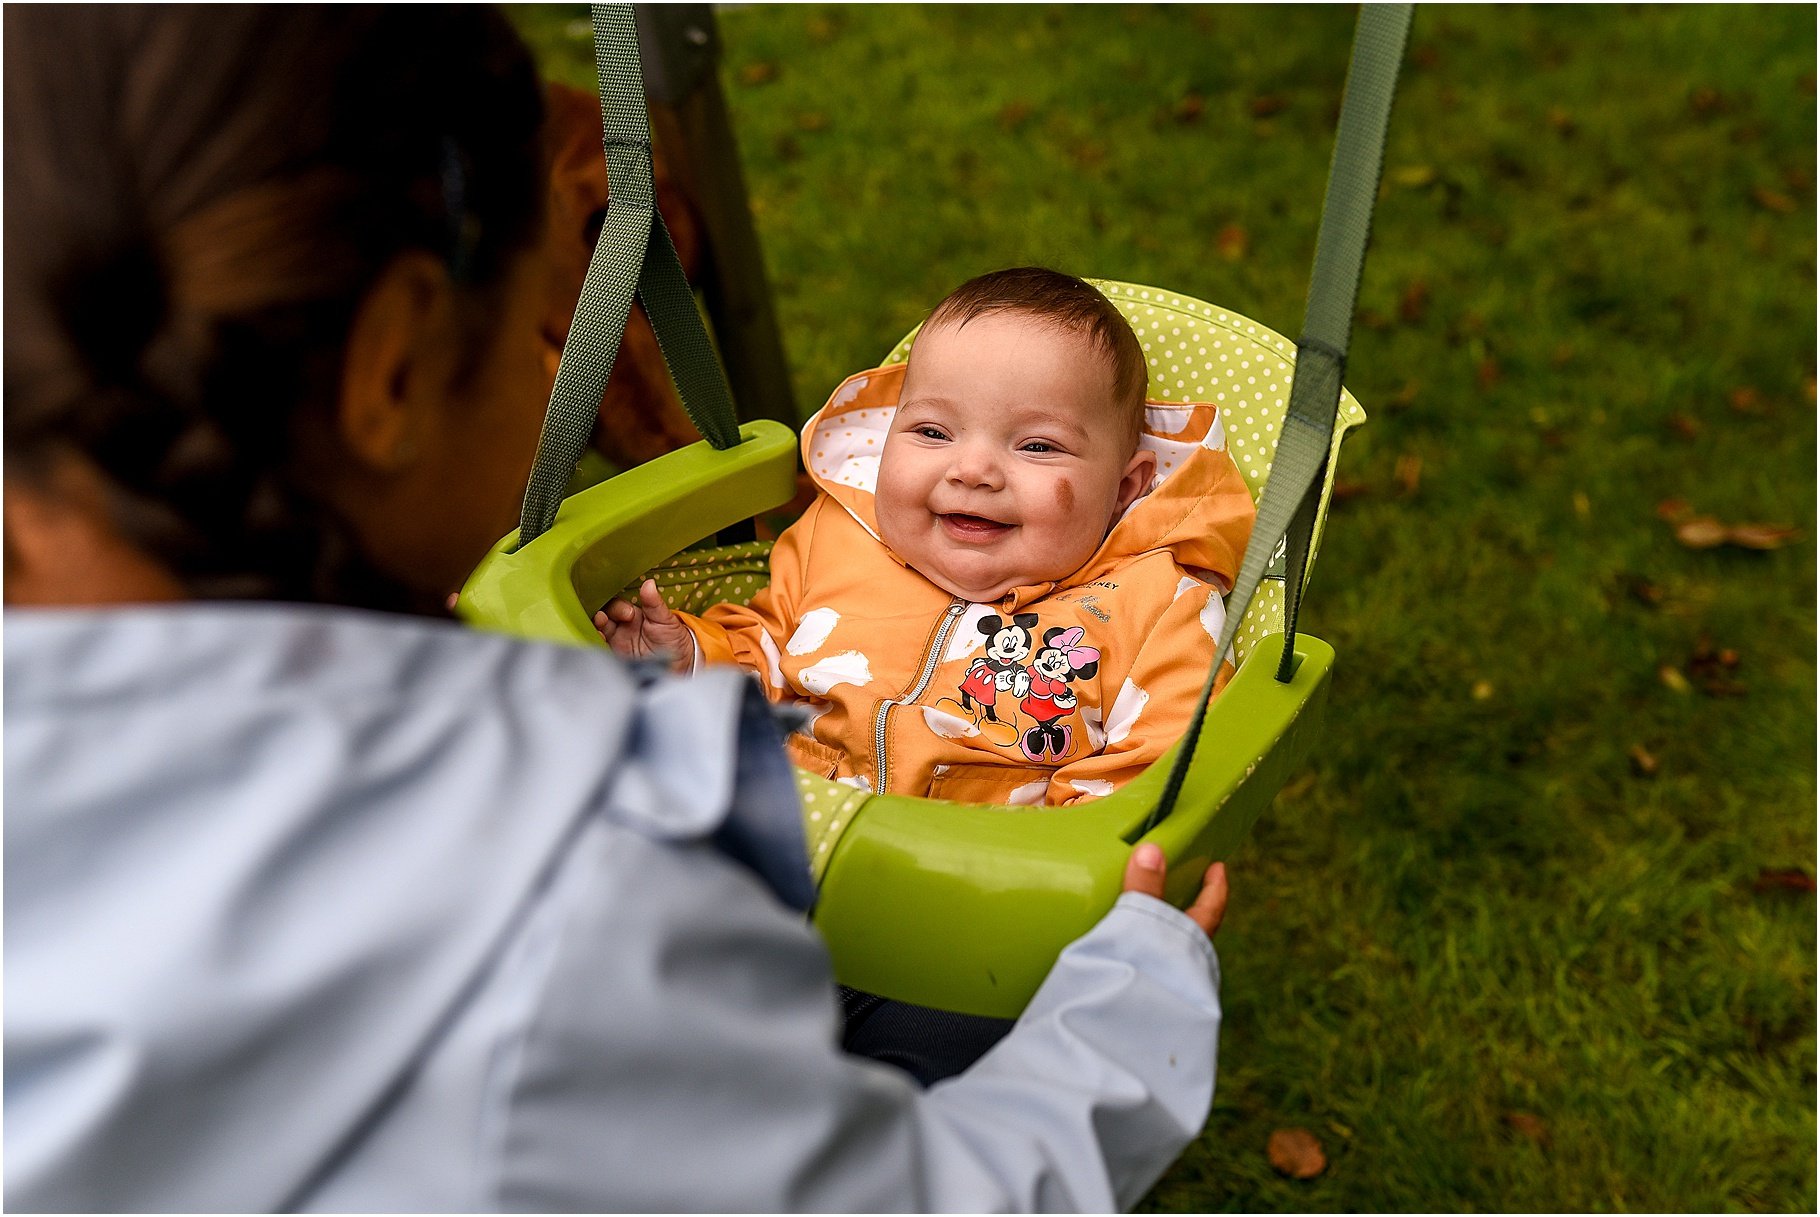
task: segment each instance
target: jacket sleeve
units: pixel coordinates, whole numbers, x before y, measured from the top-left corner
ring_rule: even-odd
[[[1110,1211],[1136,1202],[1203,1127],[1214,1084],[1220,1016],[1217,963],[1207,939],[1180,912],[1147,897],[1127,894],[1094,930],[1066,949],[1014,1031],[969,1071],[924,1093],[896,1070],[837,1051],[837,1009],[826,952],[814,934],[749,877],[711,852],[599,837],[580,843],[586,880],[561,885],[557,897],[572,902],[549,936],[557,956],[547,967],[534,1022],[499,1058],[512,1066],[498,1138],[491,1206],[542,1211]]]
[[[1217,591],[1198,582],[1175,596],[1139,647],[1123,679],[1114,674],[1102,679],[1108,701],[1100,708],[1104,745],[1098,752],[1060,767],[1051,778],[1046,801],[1055,806],[1103,797],[1137,777],[1180,739],[1191,720],[1225,617],[1223,601]],[[1234,666],[1224,661],[1214,689],[1216,697],[1233,676]]]
[[[788,696],[780,655],[798,623],[813,537],[824,502],[818,498],[804,515],[780,535],[770,555],[768,584],[745,605],[719,604],[700,615],[677,613],[700,647],[700,660],[708,664],[734,664],[758,675],[767,697],[775,702]]]

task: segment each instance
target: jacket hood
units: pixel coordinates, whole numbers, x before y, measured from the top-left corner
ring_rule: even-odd
[[[1215,583],[1224,594],[1233,584],[1256,515],[1252,496],[1229,453],[1217,408],[1211,403],[1147,400],[1141,446],[1157,454],[1157,474],[1148,491],[1129,506],[1091,557],[1080,568],[1057,582],[1018,588],[1007,594],[1014,605],[1092,580],[1133,555],[1151,551],[1168,551],[1180,565]],[[802,429],[802,462],[816,485],[877,539],[875,499],[880,460],[908,366],[901,363],[860,372],[848,377]]]

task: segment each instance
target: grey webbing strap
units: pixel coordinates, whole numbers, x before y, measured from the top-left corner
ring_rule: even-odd
[[[740,438],[732,399],[673,244],[655,204],[651,146],[632,8],[630,4],[592,5],[592,25],[610,192],[607,212],[590,263],[562,355],[521,512],[519,545],[537,538],[553,523],[566,487],[589,440],[622,339],[634,294],[643,302],[683,405],[700,432],[717,448],[731,448]]]
[[[1294,638],[1304,576],[1342,388],[1342,378],[1384,155],[1389,116],[1413,8],[1408,4],[1368,4],[1361,6],[1323,209],[1304,322],[1286,415],[1252,533],[1227,608],[1222,636],[1192,720],[1145,832],[1171,813],[1185,778],[1221,666],[1232,647],[1234,636],[1281,540],[1286,542],[1285,633],[1277,680],[1287,682],[1294,674]]]

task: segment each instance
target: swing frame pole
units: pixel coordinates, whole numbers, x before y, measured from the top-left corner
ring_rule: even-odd
[[[633,7],[651,133],[666,153],[666,164],[702,218],[706,234],[703,264],[698,279],[721,359],[731,381],[739,387],[737,403],[742,421],[767,417],[794,426],[798,419],[786,355],[731,124],[718,76],[721,42],[710,4],[640,4]]]

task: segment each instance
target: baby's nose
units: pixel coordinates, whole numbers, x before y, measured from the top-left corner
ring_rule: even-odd
[[[997,454],[984,445],[956,444],[953,452],[949,473],[950,479],[964,485],[974,486],[997,487],[1003,485],[1003,470]]]

